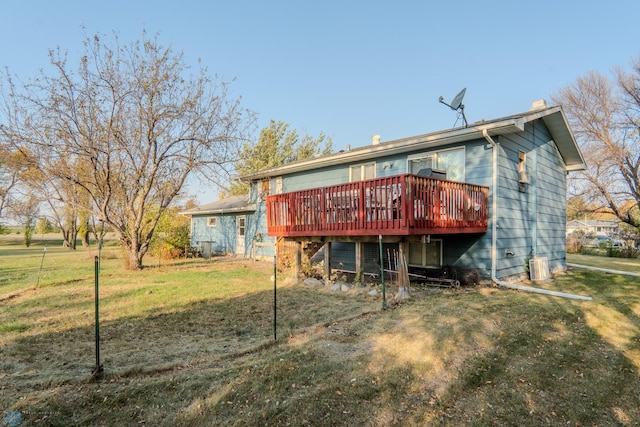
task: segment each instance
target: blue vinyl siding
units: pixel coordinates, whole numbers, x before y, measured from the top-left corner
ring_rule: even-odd
[[[565,265],[565,244],[566,174],[563,161],[551,139],[549,131],[541,120],[525,123],[525,131],[493,137],[498,143],[498,177],[496,269],[497,277],[506,277],[526,273],[526,259],[532,254],[547,257],[552,270]],[[408,157],[465,146],[465,182],[489,186],[489,224],[487,232],[479,235],[461,235],[431,236],[437,239],[442,239],[443,265],[476,268],[486,277],[490,276],[491,262],[493,215],[493,147],[483,138],[463,143],[431,148],[427,146],[419,150],[398,155],[380,157],[374,160],[357,162],[353,164],[375,163],[377,177],[391,176],[408,172]],[[349,168],[352,164],[344,164],[285,175],[282,179],[282,191],[287,192],[346,183],[349,179]],[[251,216],[247,216],[247,252],[251,247],[251,236],[260,232],[267,241],[265,205],[258,201],[258,210]],[[351,270],[355,263],[354,245],[347,243],[333,243],[333,259],[335,267]],[[530,179],[525,192],[520,191],[518,164],[520,151],[526,153],[526,170]]]
[[[491,177],[491,168],[487,169],[487,161],[491,162],[491,150],[487,148],[487,143],[483,140],[476,140],[463,145],[457,144],[449,146],[435,148],[431,150],[425,149],[400,155],[386,156],[371,160],[301,172],[283,176],[283,192],[289,192],[341,184],[349,182],[349,167],[358,164],[375,163],[376,169],[376,177],[383,177],[407,173],[408,157],[417,155],[443,151],[453,148],[465,147],[465,182],[483,185],[490,185]]]
[[[491,230],[490,223],[487,233],[476,235],[472,234],[437,236],[443,240],[443,264],[456,267],[477,268],[484,277],[490,277],[491,263]],[[468,142],[465,149],[465,182],[487,186],[492,186],[492,160],[493,150],[485,139]],[[489,207],[491,208],[492,190],[489,194]],[[491,209],[489,215],[491,221]]]
[[[531,254],[548,258],[550,269],[565,266],[565,243],[566,176],[562,162],[553,144],[549,144],[551,137],[546,127],[540,122],[526,124],[525,132],[500,137],[498,221],[497,258],[497,276],[502,277],[521,274],[526,271],[525,262]],[[527,158],[526,166],[530,179],[525,192],[520,192],[518,180],[518,151],[526,152]],[[515,256],[508,256],[504,253],[509,249]]]
[[[566,175],[561,157],[557,153],[556,147],[552,143],[539,146],[538,152],[537,175],[538,180],[537,189],[538,216],[537,239],[537,255],[548,257],[550,270],[566,265]],[[545,143],[551,140],[550,135],[543,135]]]
[[[265,205],[261,202],[255,212],[250,212],[234,214],[193,216],[191,224],[191,245],[195,247],[202,247],[204,242],[210,242],[212,251],[222,253],[244,253],[245,256],[251,256],[255,241],[266,242],[274,242],[273,238],[268,237],[266,229],[266,220]],[[245,225],[245,248],[237,248],[237,216],[245,216],[246,220]],[[255,255],[260,256],[272,257],[274,253],[274,246],[257,246]],[[212,216],[217,217],[217,223],[216,227],[207,227],[207,218]]]
[[[466,147],[466,165],[465,182],[471,183],[479,185],[490,186],[492,185],[492,149],[486,140],[478,140],[473,142],[468,143]]]
[[[255,242],[266,243],[275,243],[276,238],[268,236],[267,229],[266,207],[265,203],[258,203],[256,211],[246,216],[246,230],[245,243],[247,256],[252,253]],[[258,257],[273,257],[275,253],[275,246],[264,246],[260,245],[255,247],[255,255]]]
[[[443,265],[448,265],[458,267],[477,268],[484,277],[490,277],[491,263],[491,241],[489,233],[481,235],[462,235],[440,236],[443,240]]]
[[[192,216],[191,244],[196,247],[201,247],[203,242],[211,242],[212,251],[219,252],[235,252],[236,248],[236,215],[217,215],[217,225],[214,227],[207,226],[207,218],[215,215],[207,215],[205,216]]]
[[[335,167],[325,168],[292,174],[283,177],[283,185],[282,192],[290,192],[313,188],[322,187],[345,183],[349,181],[349,171],[348,166],[337,166]]]

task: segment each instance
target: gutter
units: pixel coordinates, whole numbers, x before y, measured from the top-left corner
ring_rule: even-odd
[[[401,139],[362,147],[338,153],[303,160],[241,176],[239,180],[249,182],[255,180],[268,178],[285,174],[303,172],[320,167],[342,165],[348,162],[356,162],[365,161],[377,158],[383,155],[388,156],[400,154],[421,149],[427,147],[432,148],[472,140],[476,138],[481,138],[481,134],[488,132],[494,135],[506,134],[524,131],[524,118],[511,118],[492,123],[479,123],[467,128],[462,128],[444,132],[439,132]]]
[[[184,216],[205,215],[220,215],[236,213],[255,212],[257,208],[255,203],[242,207],[236,208],[232,208],[206,209],[198,211],[194,211],[194,210],[179,212],[179,214]]]
[[[580,300],[591,301],[592,297],[572,294],[526,286],[519,285],[501,280],[496,277],[497,249],[497,217],[498,183],[498,145],[489,134],[486,129],[483,129],[482,134],[485,139],[491,144],[492,148],[493,165],[492,184],[493,189],[492,200],[492,233],[491,256],[491,278],[493,282],[502,287],[517,290],[567,298]]]

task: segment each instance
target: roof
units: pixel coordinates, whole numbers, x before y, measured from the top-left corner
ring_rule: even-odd
[[[567,227],[586,227],[584,226],[593,227],[616,227],[620,224],[620,220],[573,220],[568,222],[567,223]]]
[[[537,109],[514,115],[488,121],[484,120],[472,123],[467,127],[461,127],[395,140],[370,145],[336,153],[290,163],[285,165],[256,172],[240,177],[243,181],[249,181],[268,178],[279,175],[304,171],[315,168],[331,166],[347,163],[365,161],[388,155],[398,154],[425,148],[433,148],[444,145],[469,141],[482,138],[484,130],[491,136],[504,135],[523,131],[526,123],[541,119],[548,128],[568,171],[582,170],[586,168],[584,160],[561,106]]]
[[[189,216],[200,215],[205,215],[226,214],[233,213],[252,212],[256,210],[256,203],[250,203],[249,195],[239,195],[237,196],[232,196],[210,203],[180,212],[183,215]]]

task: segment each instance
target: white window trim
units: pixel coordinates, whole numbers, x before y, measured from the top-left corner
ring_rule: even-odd
[[[272,192],[274,194],[281,194],[283,191],[283,177],[281,176],[277,176],[273,182],[275,187]]]
[[[368,162],[356,164],[349,165],[349,182],[354,182],[353,176],[353,168],[356,167],[360,167],[360,178],[354,181],[360,181],[364,179],[363,176],[366,166],[373,166],[374,174],[374,180],[377,176],[377,170],[376,163],[377,162],[373,161],[372,162]]]
[[[245,214],[237,217],[237,234],[244,237],[246,234],[247,223]]]
[[[207,217],[207,227],[217,227],[218,217],[214,216],[209,216],[211,217]]]

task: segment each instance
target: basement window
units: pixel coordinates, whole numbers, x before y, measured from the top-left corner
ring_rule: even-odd
[[[409,265],[423,267],[434,268],[438,268],[442,267],[442,240],[438,239],[433,239],[428,242],[423,242],[409,243],[409,254],[408,261]]]

